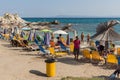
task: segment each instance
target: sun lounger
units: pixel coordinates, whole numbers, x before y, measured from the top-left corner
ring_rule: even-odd
[[[101,56],[100,55],[98,51],[94,51],[94,50],[91,52],[92,60],[91,59],[92,63],[98,63],[98,65],[102,65],[105,64],[105,59]]]
[[[11,43],[13,47],[19,47],[24,45],[20,42],[21,41],[16,40],[11,40],[10,43]]]
[[[60,43],[59,43],[61,50],[60,51],[68,52],[68,54],[70,50],[68,46],[67,48],[62,42]]]
[[[118,61],[117,57],[113,54],[108,54],[107,56],[106,63],[106,67],[109,68],[117,68],[118,62]]]
[[[91,55],[89,50],[87,49],[85,49],[81,52],[83,53],[83,57],[87,59],[91,59],[90,60],[92,59],[92,55]]]
[[[34,44],[30,44],[32,45],[27,45],[24,47],[23,48],[24,50],[33,51],[39,50],[39,49],[38,45]]]
[[[74,48],[74,43],[72,41],[69,46],[71,54],[72,52],[73,54]]]
[[[58,49],[57,51],[53,48],[55,47],[49,47],[50,54],[53,56],[59,57],[60,55],[60,57],[63,56],[67,55],[67,52],[59,51]]]
[[[118,62],[117,57],[113,54],[108,54],[107,57],[107,61],[106,59],[107,63],[118,64]]]
[[[92,58],[92,60],[97,60],[100,61],[105,59],[101,56],[100,56],[98,51],[93,51],[91,52]]]
[[[40,52],[37,54],[41,53],[45,55],[45,54],[49,54],[49,51],[44,49],[42,46],[42,44],[41,46],[36,38],[35,40],[34,40],[37,45],[38,45]]]

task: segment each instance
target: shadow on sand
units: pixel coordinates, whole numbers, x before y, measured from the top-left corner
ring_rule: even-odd
[[[117,78],[117,77],[114,79],[110,79],[109,76],[102,75],[100,76],[94,76],[96,79],[96,77],[101,78],[105,80],[120,80],[120,78]]]
[[[13,47],[9,44],[1,44],[2,46],[10,48],[11,47]]]
[[[34,74],[38,76],[48,77],[46,75],[46,74],[36,70],[30,70],[29,72],[32,74]]]
[[[21,54],[19,55],[28,56],[40,56],[37,54],[31,54],[27,53],[29,54]]]
[[[86,63],[82,62],[79,58],[79,60],[75,60],[74,58],[70,57],[64,57],[60,58],[57,58],[57,62],[59,62],[72,65],[82,65]]]

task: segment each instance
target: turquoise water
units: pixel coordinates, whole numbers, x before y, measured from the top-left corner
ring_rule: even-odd
[[[96,29],[97,25],[103,22],[105,22],[111,20],[119,20],[120,22],[120,18],[22,18],[26,20],[26,21],[35,22],[51,22],[55,20],[59,21],[62,25],[62,26],[68,24],[68,23],[72,23],[73,27],[72,25],[73,29],[77,30],[79,36],[81,33],[81,32],[85,32],[84,33],[86,36],[89,32],[91,36],[92,35],[96,33]],[[120,33],[120,24],[119,24],[115,26],[114,27],[116,32]]]

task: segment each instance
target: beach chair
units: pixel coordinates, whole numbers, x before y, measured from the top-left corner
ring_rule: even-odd
[[[72,41],[69,46],[71,54],[72,52],[73,54],[74,48],[74,43]]]
[[[54,55],[55,53],[54,47],[49,47],[50,54]]]
[[[70,49],[69,51],[69,47],[66,47],[62,42],[60,43],[59,44],[61,48],[61,50],[60,51],[69,53]]]
[[[98,60],[99,61],[104,60],[104,58],[100,56],[98,51],[93,51],[91,52],[92,58],[92,60]]]
[[[67,49],[67,48],[63,43],[59,43],[60,46],[62,51],[66,51]]]
[[[89,50],[88,49],[84,49],[82,52],[84,58],[91,60],[92,58],[92,56]]]
[[[39,50],[39,49],[38,45],[34,44],[36,43],[28,45],[28,41],[27,40],[23,40],[23,44],[24,44],[23,50],[34,51]]]
[[[115,67],[116,68],[118,64],[118,60],[116,56],[113,54],[108,54],[107,57],[106,62],[107,62],[106,66],[107,64],[107,68],[114,68]]]
[[[106,59],[107,63],[111,63],[116,64],[118,63],[118,61],[115,55],[113,54],[108,54],[107,57],[107,61]]]
[[[8,34],[4,34],[4,38],[7,40],[11,39],[10,38],[10,35]]]
[[[12,40],[10,41],[13,47],[21,47],[22,46],[23,47],[24,46],[20,41],[16,40]]]
[[[46,55],[44,54],[48,55],[49,53],[49,51],[44,49],[42,46],[43,45],[40,45],[37,39],[34,39],[35,43],[38,45],[40,52],[38,54],[42,52],[43,55]]]
[[[53,56],[58,57],[64,56],[67,55],[67,52],[59,51],[58,50],[56,51],[54,47],[49,47],[50,54]]]
[[[117,49],[117,55],[120,55],[120,47],[118,48]]]
[[[91,53],[92,58],[91,62],[94,63],[99,64],[97,65],[101,65],[105,64],[105,59],[101,56],[100,56],[98,51],[94,51],[94,49]]]

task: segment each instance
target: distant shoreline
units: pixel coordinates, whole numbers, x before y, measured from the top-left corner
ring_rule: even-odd
[[[86,19],[90,19],[88,18],[93,19],[103,19],[101,18],[108,19],[116,19],[120,18],[120,17],[22,17],[23,19],[26,18],[57,18],[55,19],[60,18],[71,18],[72,19],[77,18],[75,19],[79,18],[84,19],[85,18]]]

